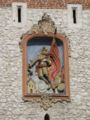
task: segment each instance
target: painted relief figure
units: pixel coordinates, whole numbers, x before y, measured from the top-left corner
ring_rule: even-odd
[[[46,84],[49,84],[50,83],[49,76],[48,76],[48,70],[49,70],[49,68],[51,66],[51,60],[50,60],[50,57],[48,53],[48,49],[44,47],[42,48],[42,50],[40,51],[40,54],[38,56],[36,60],[32,61],[32,64],[30,66],[31,69],[34,65],[36,65],[36,71],[38,73],[38,78],[44,81]],[[37,65],[36,65],[37,64]]]
[[[55,38],[49,38],[45,37],[47,38],[38,39],[38,41],[37,43],[32,40],[31,44],[28,44],[28,76],[29,80],[28,85],[28,93],[33,94],[47,93],[50,94],[64,94],[65,92],[65,85],[63,70],[64,72],[64,67],[63,50],[63,44],[58,42],[57,41]]]

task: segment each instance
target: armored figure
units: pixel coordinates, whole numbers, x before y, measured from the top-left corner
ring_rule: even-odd
[[[41,51],[36,60],[32,61],[32,64],[30,66],[31,69],[35,64],[36,66],[36,71],[38,74],[39,79],[44,80],[46,84],[49,84],[50,82],[48,72],[49,68],[51,65],[50,54],[49,56],[48,49],[45,47],[43,47]]]

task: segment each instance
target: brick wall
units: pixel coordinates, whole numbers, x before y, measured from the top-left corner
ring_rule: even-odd
[[[71,4],[82,4],[83,6],[83,8],[87,9],[85,8],[89,9],[90,7],[90,0],[0,0],[0,6],[3,6],[1,7],[6,6],[11,6],[12,1],[13,2],[18,2],[16,1],[21,2],[27,2],[28,3],[28,7],[33,8],[51,8],[52,9],[57,8],[57,9],[61,8],[65,8],[67,4],[71,3],[69,4],[73,3]]]

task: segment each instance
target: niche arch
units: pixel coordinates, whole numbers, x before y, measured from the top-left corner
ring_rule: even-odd
[[[60,34],[48,33],[48,34],[45,34],[45,33],[32,33],[32,34],[27,34],[23,36],[23,39],[22,39],[21,46],[22,46],[22,96],[23,96],[24,101],[37,101],[37,102],[40,102],[44,109],[46,109],[51,106],[52,103],[56,103],[56,102],[61,101],[69,101],[70,98],[70,85],[69,85],[69,61],[68,61],[68,41],[65,35]],[[32,71],[30,71],[31,70],[31,66],[29,66],[30,59],[33,60],[34,58],[37,58],[38,55],[39,55],[39,52],[36,51],[40,51],[43,47],[45,48],[46,47],[47,47],[49,52],[50,52],[51,49],[52,42],[54,38],[54,41],[56,41],[56,43],[58,47],[59,53],[61,49],[63,53],[60,53],[61,56],[60,57],[64,57],[62,59],[60,58],[61,69],[62,68],[62,70],[60,69],[61,70],[61,78],[60,79],[62,79],[63,76],[64,81],[61,82],[60,84],[60,86],[56,86],[55,90],[52,89],[54,87],[51,88],[50,87],[51,91],[48,93],[47,91],[45,92],[45,91],[40,91],[40,93],[39,92],[37,92],[36,87],[37,85],[36,85],[37,83],[34,83],[38,81],[33,81],[34,78],[36,77],[34,76],[36,74],[32,73]],[[39,85],[42,83],[42,80],[41,79],[39,79]],[[39,86],[40,88],[39,89],[41,89],[42,88],[42,90],[46,87],[42,88],[43,86],[42,85],[41,86]],[[34,72],[35,71],[36,67],[32,68]],[[28,77],[28,70],[30,75],[31,75],[31,77],[30,76]],[[56,51],[54,55],[58,53]],[[58,63],[57,67],[59,66],[59,63]],[[32,74],[34,74],[32,78]],[[31,55],[31,58],[30,58],[30,55]],[[58,61],[56,57],[56,60]],[[48,70],[51,71],[51,69]],[[59,87],[62,87],[59,89]],[[52,54],[54,53],[52,52]],[[32,57],[33,59],[31,59]],[[34,64],[36,64],[35,62]],[[32,66],[34,66],[33,64]],[[28,69],[30,67],[30,69]],[[57,79],[58,81],[59,79]],[[30,85],[28,86],[28,84]],[[38,43],[38,46],[37,46]],[[51,68],[51,65],[50,65]],[[33,55],[34,54],[34,56]],[[38,74],[37,75],[38,76]]]

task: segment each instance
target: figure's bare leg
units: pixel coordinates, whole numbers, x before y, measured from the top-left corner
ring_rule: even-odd
[[[47,81],[49,85],[51,83],[49,79],[48,75],[44,74],[44,77]]]
[[[38,76],[40,80],[43,80],[47,85],[48,83],[48,82],[46,78],[44,77],[42,68],[40,68],[38,72]]]
[[[42,80],[47,84],[48,84],[48,82],[45,78],[44,76],[39,76],[39,79]]]
[[[44,78],[47,80],[48,84],[50,84],[49,76],[48,75],[48,71],[47,67],[44,67],[42,70]]]

